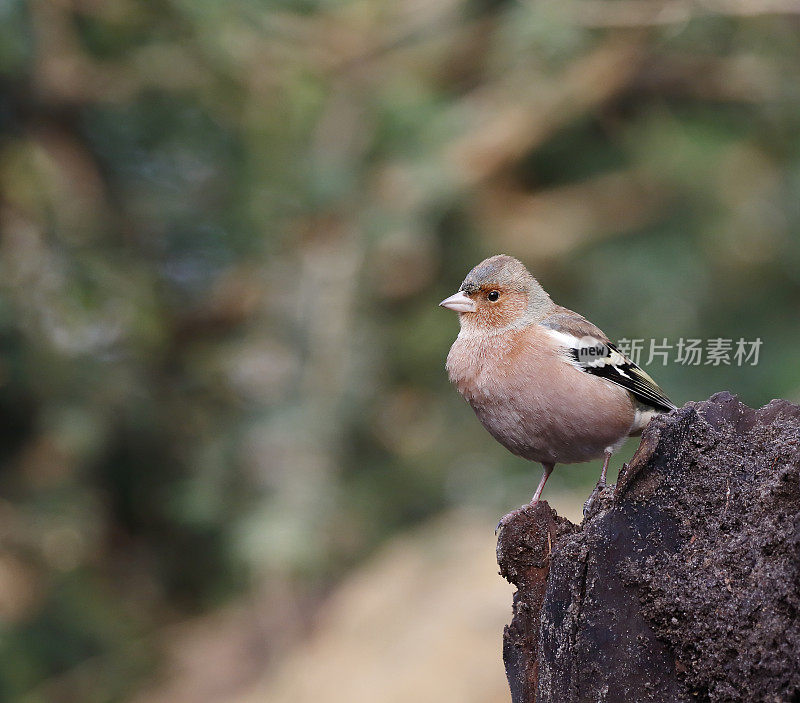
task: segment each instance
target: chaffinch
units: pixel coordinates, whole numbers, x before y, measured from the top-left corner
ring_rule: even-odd
[[[468,273],[458,292],[439,304],[458,313],[461,329],[447,357],[446,368],[450,378],[492,436],[515,455],[543,464],[544,473],[530,503],[536,503],[555,464],[583,462],[604,456],[604,462],[597,490],[604,485],[610,456],[629,436],[639,434],[654,416],[677,408],[647,373],[619,351],[601,330],[579,314],[556,304],[521,262],[504,254],[485,259]]]

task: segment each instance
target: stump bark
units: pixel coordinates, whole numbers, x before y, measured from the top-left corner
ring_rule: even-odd
[[[650,423],[630,464],[624,466],[616,486],[605,489],[580,527],[558,516],[544,501],[514,516],[497,539],[501,574],[516,586],[512,621],[504,632],[503,653],[513,703],[655,703],[759,701],[778,703],[800,703],[800,406],[778,399],[756,412],[728,393],[718,393],[707,401],[691,403]]]

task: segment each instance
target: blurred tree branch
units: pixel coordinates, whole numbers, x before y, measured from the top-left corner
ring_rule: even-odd
[[[473,188],[480,182],[492,177],[516,161],[537,144],[542,142],[571,117],[607,100],[628,84],[643,56],[643,44],[640,40],[611,38],[584,56],[569,64],[558,79],[550,79],[536,85],[533,75],[523,93],[517,85],[489,85],[468,95],[463,101],[462,109],[469,107],[475,123],[472,128],[457,136],[445,148],[445,158],[462,184]]]

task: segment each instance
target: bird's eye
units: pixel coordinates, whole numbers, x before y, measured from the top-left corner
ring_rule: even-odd
[[[492,291],[487,295],[487,299],[492,302],[494,302],[498,300],[500,296],[499,292],[495,290],[496,291]]]

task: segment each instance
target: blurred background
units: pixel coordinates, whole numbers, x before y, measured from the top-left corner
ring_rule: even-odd
[[[647,367],[678,405],[727,388],[755,407],[777,396],[800,401],[800,3],[792,0],[231,0],[0,0],[0,700],[18,702],[230,703],[332,701],[508,701],[499,649],[513,590],[495,574],[493,528],[501,514],[529,500],[541,470],[505,452],[482,428],[447,380],[443,362],[458,327],[456,315],[437,307],[479,259],[503,251],[523,260],[558,302],[586,314],[613,338],[762,339],[758,365],[657,363]],[[557,468],[544,496],[575,521],[599,471],[599,464]],[[616,470],[638,445],[634,439],[614,461]]]

